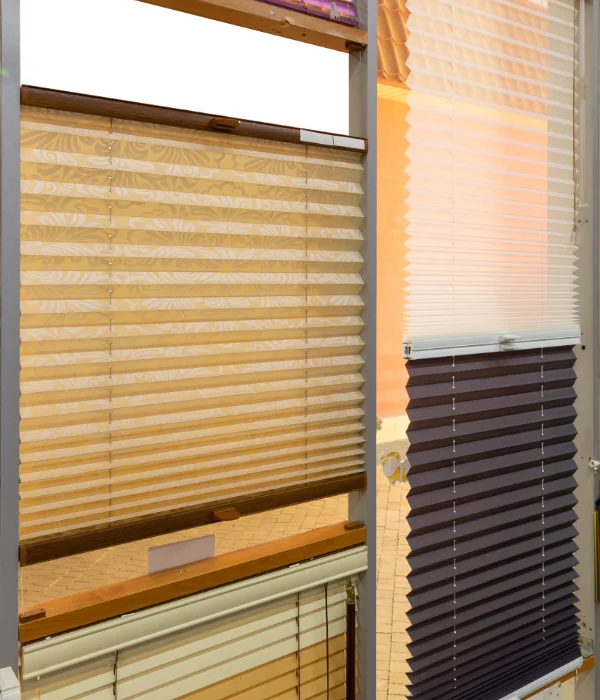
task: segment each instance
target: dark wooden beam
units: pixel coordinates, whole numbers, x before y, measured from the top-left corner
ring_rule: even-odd
[[[97,528],[59,535],[22,541],[20,545],[20,566],[25,566],[64,557],[192,528],[216,522],[215,511],[225,508],[234,509],[241,516],[257,513],[360,490],[366,488],[366,474],[360,473],[306,484],[282,488],[224,502],[202,504],[197,507],[119,523]]]
[[[315,17],[304,13],[267,4],[258,0],[139,0],[146,3],[235,25],[343,52],[362,49],[367,43],[367,31],[323,18]]]
[[[220,555],[181,567],[170,569],[86,591],[45,603],[42,608],[37,604],[21,610],[20,643],[26,643],[160,604],[308,560],[362,544],[367,540],[364,526],[347,529],[344,522],[271,542]]]
[[[26,106],[76,112],[116,119],[137,121],[198,130],[222,133],[281,142],[314,145],[314,143],[302,138],[302,130],[297,128],[185,110],[83,94],[25,85],[21,87],[21,104]],[[367,152],[367,140],[355,139],[351,146],[335,145],[335,149],[359,152]],[[327,144],[317,144],[321,147],[334,147]],[[329,136],[344,136],[326,133]]]

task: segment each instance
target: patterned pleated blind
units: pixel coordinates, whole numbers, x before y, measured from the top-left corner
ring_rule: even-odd
[[[351,152],[23,106],[22,116],[21,343],[21,541],[110,524],[296,485],[321,482],[363,470],[361,270],[361,154]]]

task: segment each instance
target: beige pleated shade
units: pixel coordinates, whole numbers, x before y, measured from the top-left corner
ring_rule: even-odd
[[[343,581],[335,581],[212,621],[192,626],[182,631],[160,636],[125,648],[24,681],[22,689],[23,700],[71,700],[80,699],[109,700],[117,696],[120,700],[234,700],[346,700],[346,595]]]
[[[325,480],[363,470],[361,270],[361,157],[358,153],[23,106],[21,182],[21,541],[167,513],[175,510]]]
[[[579,337],[576,267],[575,192],[575,6],[572,1],[552,0],[542,3],[525,0],[408,0],[408,134],[407,297],[405,338],[411,357],[450,355],[478,348],[482,351],[498,350],[507,341],[527,347],[577,344]]]

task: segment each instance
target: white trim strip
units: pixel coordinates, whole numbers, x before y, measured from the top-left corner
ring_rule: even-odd
[[[364,571],[367,567],[367,548],[362,546],[256,577],[121,617],[26,645],[22,647],[21,679],[26,680],[70,667],[167,635],[305,590]]]
[[[354,149],[364,151],[365,149],[365,141],[364,139],[338,135],[334,135],[333,139],[334,145],[338,147],[345,148]]]
[[[499,700],[521,700],[527,696],[552,684],[572,672],[578,670],[582,665],[584,659],[581,657],[542,677],[507,696]]]
[[[580,341],[580,330],[577,326],[555,331],[533,331],[465,337],[451,337],[439,339],[430,338],[412,341],[404,340],[404,359],[421,359],[520,350],[551,347],[579,345]]]
[[[300,141],[306,143],[310,143],[322,145],[333,146],[334,144],[334,137],[332,134],[328,134],[320,132],[316,132],[302,129],[300,131]]]
[[[347,149],[352,149],[361,151],[365,151],[366,147],[365,139],[341,135],[330,134],[301,129],[300,132],[300,141],[303,143],[311,143],[320,145],[331,146]]]

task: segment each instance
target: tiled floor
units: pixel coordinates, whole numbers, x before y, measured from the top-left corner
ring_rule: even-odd
[[[393,700],[407,697],[406,685],[408,668],[406,663],[408,637],[406,631],[408,620],[407,616],[408,604],[407,561],[408,545],[406,541],[408,526],[406,518],[408,503],[406,497],[408,488],[406,484],[390,486],[379,469],[377,484],[377,545],[378,549],[377,584],[377,700]]]
[[[147,547],[213,533],[217,535],[217,553],[222,553],[295,534],[344,520],[347,516],[347,496],[341,496],[246,517],[237,521],[216,524],[161,537],[84,554],[27,567],[21,570],[21,606],[32,605],[94,587],[145,574],[147,570]],[[406,697],[407,613],[407,548],[406,537],[408,530],[406,515],[408,509],[406,484],[391,486],[378,468],[377,493],[378,630],[377,635],[377,700],[393,700]],[[402,451],[403,443],[389,443],[379,446],[379,454],[392,449]]]
[[[341,496],[245,517],[236,521],[224,522],[123,545],[21,568],[21,606],[36,604],[87,589],[146,574],[149,547],[216,533],[216,553],[220,554],[292,535],[347,519],[347,496]]]

